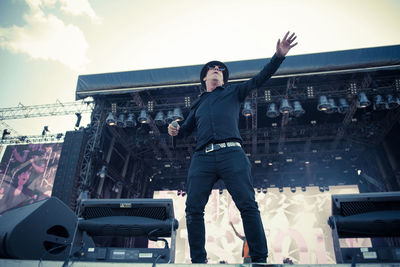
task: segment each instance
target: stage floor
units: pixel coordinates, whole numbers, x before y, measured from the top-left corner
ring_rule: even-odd
[[[0,267],[62,267],[63,262],[59,261],[44,261],[40,262],[36,260],[16,260],[0,259]],[[130,266],[137,267],[152,267],[152,264],[146,263],[130,263],[108,262],[81,262],[75,261],[74,263],[70,262],[68,266],[73,267],[126,267]],[[308,267],[351,267],[351,264],[296,264],[292,265],[286,264],[264,264],[265,267]],[[400,267],[400,263],[359,263],[354,266],[359,267]],[[252,267],[251,264],[207,264],[207,266],[212,267]],[[204,264],[157,264],[157,266],[172,267],[170,266],[185,267],[204,267]]]

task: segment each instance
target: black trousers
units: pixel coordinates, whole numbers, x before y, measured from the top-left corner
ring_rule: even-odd
[[[204,151],[195,152],[191,162],[187,182],[186,218],[191,259],[193,263],[204,263],[208,257],[205,248],[205,237],[204,210],[209,198],[212,188],[216,181],[220,178],[224,181],[228,191],[240,212],[246,237],[248,242],[250,254],[253,262],[265,262],[268,255],[267,243],[263,227],[255,197],[251,176],[251,165],[248,158],[241,147],[229,147],[207,153]]]

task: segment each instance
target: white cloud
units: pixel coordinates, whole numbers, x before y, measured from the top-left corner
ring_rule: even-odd
[[[62,6],[61,5],[61,10],[65,12],[76,16],[79,15],[86,15],[90,17],[94,22],[99,23],[100,23],[100,19],[95,13],[88,1],[89,0],[59,0]]]
[[[53,60],[58,61],[74,70],[82,71],[89,61],[86,54],[88,44],[84,35],[80,28],[71,24],[66,24],[59,18],[52,14],[45,14],[42,8],[47,7],[53,7],[57,1],[61,2],[61,9],[74,15],[85,14],[95,20],[100,21],[86,0],[26,0],[31,9],[29,13],[24,16],[26,23],[23,27],[14,26],[7,28],[0,28],[0,47],[8,49],[15,53],[25,53],[35,59]]]

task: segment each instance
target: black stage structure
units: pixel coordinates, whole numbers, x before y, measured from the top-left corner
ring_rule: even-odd
[[[400,142],[398,138],[400,131],[400,103],[398,98],[400,91],[400,45],[290,56],[283,63],[275,75],[262,87],[253,90],[244,109],[247,116],[240,114],[240,129],[243,140],[243,146],[253,165],[254,187],[260,190],[271,187],[295,187],[319,186],[322,192],[332,185],[358,184],[360,192],[395,191],[400,190]],[[186,176],[196,140],[192,137],[178,141],[175,149],[167,132],[168,120],[186,117],[191,103],[197,98],[201,91],[199,76],[202,65],[187,66],[78,76],[76,99],[93,98],[94,106],[90,124],[84,130],[69,132],[66,136],[55,181],[53,194],[78,212],[79,200],[87,198],[151,198],[155,190],[184,190]],[[270,59],[256,59],[225,63],[230,71],[230,83],[238,83],[253,77]],[[287,107],[281,100],[288,100],[291,107]],[[224,188],[224,184],[216,184],[216,188]],[[329,104],[324,103],[325,97]]]

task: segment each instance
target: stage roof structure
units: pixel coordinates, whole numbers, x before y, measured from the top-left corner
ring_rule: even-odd
[[[305,75],[363,71],[370,70],[388,69],[400,66],[400,45],[387,46],[319,53],[289,56],[286,59],[273,77],[285,77]],[[150,89],[157,89],[181,86],[199,85],[199,75],[202,65],[193,65],[189,66],[175,67],[119,72],[84,75],[79,75],[76,90],[76,99],[80,99],[91,96],[108,95],[121,94]],[[227,62],[226,64],[230,71],[230,82],[245,80],[254,76],[269,60],[269,58]]]

